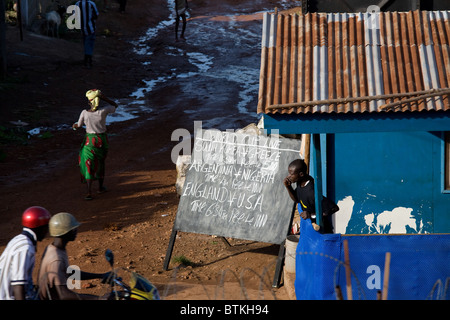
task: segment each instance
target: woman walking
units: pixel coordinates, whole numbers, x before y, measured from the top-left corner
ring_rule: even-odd
[[[108,151],[109,145],[106,130],[106,118],[109,113],[114,113],[118,105],[113,101],[106,97],[100,90],[93,89],[86,92],[86,96],[89,102],[90,108],[81,112],[78,122],[73,124],[72,128],[75,130],[85,125],[86,127],[86,134],[79,153],[79,165],[82,178],[82,181],[87,183],[88,192],[85,198],[87,200],[92,200],[92,194],[91,189],[92,185],[92,181],[99,180],[99,186],[98,193],[106,192],[106,189],[103,185],[105,173],[105,161]],[[99,108],[99,100],[103,100],[111,105]]]

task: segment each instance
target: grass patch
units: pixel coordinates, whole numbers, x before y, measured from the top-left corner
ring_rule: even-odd
[[[9,128],[0,125],[0,145],[4,145],[12,143],[25,144],[23,145],[28,144],[28,137],[29,135],[27,131],[22,127],[13,128]]]
[[[38,136],[39,138],[44,139],[48,139],[53,137],[54,136],[51,132],[47,131],[43,133]]]
[[[182,266],[194,266],[195,264],[183,255],[179,255],[181,256],[176,256],[172,258],[172,262],[176,264],[178,264]]]

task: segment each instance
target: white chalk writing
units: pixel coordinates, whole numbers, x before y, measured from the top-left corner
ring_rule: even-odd
[[[187,170],[202,174],[202,181],[186,181],[183,190],[182,196],[190,198],[190,209],[193,214],[200,215],[212,219],[216,219],[217,223],[226,223],[232,225],[245,225],[255,228],[263,228],[268,220],[268,213],[264,211],[264,191],[276,184],[276,177],[279,167],[281,140],[277,137],[271,137],[240,134],[212,130],[203,132],[196,139],[194,145],[194,159]]]
[[[216,130],[206,130],[197,135],[194,144],[194,153],[186,175],[186,179],[181,196],[189,213],[186,217],[191,221],[208,221],[208,225],[217,225],[221,228],[240,228],[260,230],[268,225],[276,224],[279,219],[278,215],[279,209],[275,204],[273,192],[280,189],[286,165],[280,170],[280,160],[282,152],[290,152],[291,157],[295,157],[299,150],[283,149],[278,136],[272,137],[253,135],[231,132],[223,132]]]

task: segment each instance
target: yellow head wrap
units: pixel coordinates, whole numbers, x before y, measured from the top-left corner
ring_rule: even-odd
[[[101,93],[101,91],[97,89],[93,89],[86,92],[86,96],[90,102],[94,111],[98,108],[100,99],[99,97]]]

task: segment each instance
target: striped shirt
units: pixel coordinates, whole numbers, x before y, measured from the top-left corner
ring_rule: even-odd
[[[0,300],[14,300],[13,285],[25,285],[25,293],[33,289],[32,275],[35,262],[36,244],[36,236],[33,231],[27,228],[24,228],[22,234],[16,236],[8,243],[0,258]]]
[[[90,35],[95,33],[96,27],[96,20],[99,15],[97,8],[94,2],[89,0],[79,0],[76,4],[80,9],[80,22],[81,30],[84,35]]]

